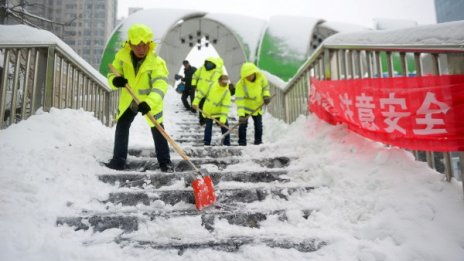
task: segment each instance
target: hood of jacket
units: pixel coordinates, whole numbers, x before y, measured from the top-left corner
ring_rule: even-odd
[[[213,63],[216,65],[216,68],[220,69],[222,68],[224,64],[222,59],[219,57],[210,57],[205,60]]]
[[[241,78],[245,78],[250,75],[254,73],[259,73],[260,71],[256,66],[256,65],[250,62],[247,62],[243,64],[241,68]]]
[[[130,43],[133,45],[137,45],[141,42],[147,43],[150,45],[149,52],[149,53],[153,52],[156,47],[156,45],[154,41],[153,40],[154,36],[152,30],[147,26],[143,24],[133,24],[128,30],[128,37],[127,41],[123,44],[123,47],[130,49]]]

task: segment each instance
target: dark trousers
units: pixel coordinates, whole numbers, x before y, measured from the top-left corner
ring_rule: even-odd
[[[193,102],[195,94],[195,91],[191,86],[189,87],[186,86],[186,88],[182,94],[181,99],[182,102],[184,106],[187,110],[189,110],[191,109],[191,105]],[[187,100],[190,96],[190,105],[189,102]]]
[[[199,113],[199,121],[200,125],[201,125],[205,124],[206,120],[205,116],[204,118],[202,114],[203,113]],[[203,106],[206,100],[206,98],[202,98],[199,103],[199,107],[202,111],[203,107]]]
[[[126,161],[128,152],[129,132],[130,127],[137,113],[128,108],[118,120],[116,126],[114,146],[113,159]],[[155,146],[156,156],[160,165],[170,163],[170,154],[168,144],[166,140],[155,126],[151,130]],[[160,125],[164,128],[162,124]]]
[[[211,143],[212,134],[213,120],[211,119],[206,118],[206,122],[204,134],[204,144],[206,145],[210,145]],[[223,145],[230,146],[230,134],[229,134],[225,136]],[[227,128],[221,127],[220,126],[222,135],[223,134],[227,132],[229,130]],[[223,124],[228,127],[228,121],[225,122],[227,123]]]
[[[262,115],[258,115],[256,116],[252,116],[252,118],[254,122],[254,132],[255,130],[254,139],[254,144],[258,145],[262,143],[263,126],[262,123]],[[239,142],[238,140],[239,145],[245,146],[247,145],[246,134],[247,130],[248,122],[239,126]]]

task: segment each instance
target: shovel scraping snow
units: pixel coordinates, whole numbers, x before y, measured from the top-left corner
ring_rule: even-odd
[[[174,149],[184,160],[188,162],[193,169],[199,174],[196,178],[192,183],[195,201],[195,205],[197,210],[201,210],[206,207],[213,205],[216,201],[215,191],[213,185],[211,178],[205,169],[199,170],[193,163],[186,154],[184,150],[172,139],[156,120],[150,112],[145,115],[155,126],[171,145]],[[130,94],[138,106],[140,101],[134,93],[129,84],[124,85],[126,89]],[[112,73],[119,76],[120,75],[114,67],[109,63],[109,67]]]

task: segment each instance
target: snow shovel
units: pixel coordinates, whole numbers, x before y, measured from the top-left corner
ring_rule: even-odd
[[[239,121],[238,123],[230,128],[229,129],[226,133],[223,134],[221,138],[221,142],[223,142],[226,136],[239,127],[240,123]],[[256,108],[256,109],[246,116],[246,120],[253,114],[262,108],[265,104],[264,101],[261,105]],[[271,99],[277,94],[272,94],[274,95],[270,96],[270,100]]]
[[[199,174],[192,182],[192,185],[194,193],[195,205],[198,211],[213,204],[216,202],[216,196],[211,177],[208,174],[207,170],[203,169],[198,169],[189,158],[186,154],[184,150],[171,138],[156,120],[150,112],[145,115],[155,126],[171,145],[178,154],[186,161],[191,165],[195,172]],[[134,93],[129,84],[127,83],[125,87],[132,97],[137,105],[141,102]],[[118,76],[120,75],[114,67],[109,63],[109,67],[112,73]]]
[[[198,107],[199,112],[204,114],[207,118],[211,119],[220,126],[227,129],[228,131],[229,129],[229,127],[225,125],[215,118],[210,115],[199,108]]]

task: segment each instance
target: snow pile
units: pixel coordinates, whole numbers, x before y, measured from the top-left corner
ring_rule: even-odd
[[[262,246],[241,248],[237,253],[217,252],[210,250],[187,251],[183,256],[178,256],[176,251],[158,251],[147,249],[122,248],[111,240],[122,231],[113,228],[100,233],[89,231],[75,231],[68,227],[55,227],[56,216],[76,215],[84,208],[93,209],[101,207],[101,202],[114,188],[97,180],[97,175],[110,172],[98,163],[111,158],[113,142],[114,128],[107,128],[87,112],[66,109],[37,114],[0,132],[0,259],[5,261],[54,260],[96,260],[100,261],[165,260],[358,260],[421,260],[426,261],[439,260],[460,261],[464,255],[464,238],[462,190],[457,182],[448,183],[443,180],[443,176],[427,168],[425,163],[414,161],[410,153],[366,140],[348,131],[342,126],[330,126],[311,116],[301,117],[290,126],[266,114],[264,118],[264,145],[246,147],[245,154],[251,157],[271,157],[282,156],[299,157],[289,166],[289,175],[295,184],[316,186],[314,190],[304,195],[292,197],[290,201],[267,201],[255,203],[269,209],[284,206],[294,209],[314,209],[307,220],[300,218],[298,211],[288,211],[289,220],[284,223],[272,219],[264,221],[261,230],[244,228],[218,222],[219,229],[227,228],[230,234],[257,234],[262,230],[279,234],[293,233],[296,239],[303,235],[326,240],[329,244],[315,253],[301,253],[295,250],[272,249]],[[182,226],[193,235],[206,235],[205,230],[199,230],[200,216],[184,219],[180,225],[175,219],[140,227],[137,234],[154,239],[159,235],[171,235]],[[177,133],[180,127],[176,123],[185,119],[185,113],[175,113],[176,108],[181,108],[180,96],[171,88],[166,97],[166,130],[172,135]],[[149,129],[143,117],[137,117],[131,129],[130,147],[153,147]],[[164,226],[163,230],[155,230],[155,226]]]
[[[376,18],[378,19],[374,19],[375,27],[375,29],[380,30],[387,30],[398,29],[415,27],[418,25],[416,21],[410,20],[399,19],[381,18]]]
[[[311,193],[311,198],[306,204],[320,210],[310,217],[311,223],[330,229],[325,232],[330,236],[334,236],[334,242],[326,248],[321,249],[319,254],[324,256],[321,260],[461,260],[464,255],[464,227],[459,219],[464,213],[461,183],[454,181],[449,184],[444,181],[444,176],[428,168],[424,162],[417,162],[411,153],[397,148],[387,148],[382,144],[370,141],[349,131],[343,126],[331,126],[311,116],[307,118],[301,117],[287,129],[284,125],[279,130],[286,130],[278,136],[278,131],[268,133],[267,139],[276,139],[275,147],[276,152],[299,156],[300,160],[291,168],[304,169],[306,173],[296,173],[294,178],[312,182],[326,187]],[[278,125],[275,119],[267,118],[267,124]]]
[[[62,229],[55,229],[56,216],[73,213],[73,203],[89,204],[92,200],[103,199],[107,196],[108,189],[98,181],[95,172],[101,169],[98,163],[101,159],[109,157],[112,135],[111,131],[103,125],[88,112],[68,110],[58,110],[52,109],[50,113],[39,112],[27,120],[11,126],[0,133],[0,243],[1,247],[0,260],[65,260],[72,243],[60,241],[66,232]],[[74,244],[79,245],[79,241]]]
[[[324,44],[331,45],[335,45],[339,44],[344,45],[371,45],[375,44],[380,45],[384,45],[388,42],[388,45],[445,45],[449,46],[453,45],[462,46],[464,39],[464,21],[456,21],[458,22],[440,23],[442,24],[421,26],[403,29],[393,30],[374,31],[354,33],[342,33],[331,36],[324,41]]]

